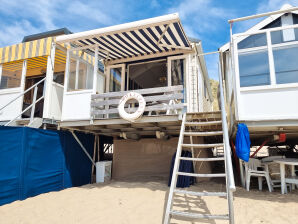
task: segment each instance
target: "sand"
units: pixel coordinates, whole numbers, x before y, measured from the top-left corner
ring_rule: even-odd
[[[0,207],[0,223],[7,224],[13,223],[14,224],[24,223],[28,224],[57,223],[86,223],[91,224],[95,223],[140,224],[158,224],[162,223],[164,209],[168,192],[168,188],[163,180],[157,181],[114,181],[104,184],[100,184],[86,185],[81,187],[71,188],[58,192],[53,192],[44,194],[21,201],[17,201]],[[234,199],[235,213],[235,221],[242,224],[251,223],[255,224],[280,223],[294,224],[298,222],[298,189],[287,195],[281,195],[278,188],[274,193],[270,193],[265,189],[261,192],[255,189],[248,192],[241,188],[237,188]],[[221,197],[206,197],[200,198],[189,196],[186,202],[186,196],[181,195],[176,199],[174,203],[185,210],[192,211],[197,210],[203,213],[221,213],[227,210],[226,200]],[[207,182],[194,187],[189,190],[207,189],[210,191],[219,191],[224,189],[224,185],[212,182]],[[209,220],[204,220],[200,222],[181,221],[174,218],[170,223],[229,223],[222,220],[217,221]],[[201,209],[195,209],[198,205]]]

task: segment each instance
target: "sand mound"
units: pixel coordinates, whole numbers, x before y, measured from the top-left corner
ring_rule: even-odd
[[[112,181],[107,184],[100,184],[86,185],[82,187],[68,189],[58,192],[53,192],[44,194],[22,201],[18,201],[0,207],[0,223],[10,224],[27,223],[33,224],[52,223],[78,223],[131,224],[158,224],[162,223],[164,209],[168,192],[168,188],[164,181],[154,181],[130,182]],[[255,224],[260,223],[283,223],[292,224],[297,223],[298,217],[298,189],[287,195],[281,195],[278,189],[272,195],[267,191],[260,192],[256,190],[247,192],[243,189],[239,188],[235,194],[234,202],[235,210],[235,221],[242,224],[251,223]],[[221,214],[227,207],[225,199],[220,197],[207,197],[199,198],[181,195],[173,203],[187,211],[199,211],[203,213],[217,213]],[[224,191],[224,185],[216,183],[208,182],[195,187],[198,189],[208,189],[208,191]],[[228,223],[225,221],[203,220],[203,223]],[[201,223],[195,222],[176,220],[172,220],[172,223]]]

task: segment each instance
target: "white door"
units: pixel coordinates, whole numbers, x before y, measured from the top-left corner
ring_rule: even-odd
[[[89,120],[91,117],[90,113],[91,109],[91,95],[94,93],[93,88],[93,81],[94,67],[90,64],[80,58],[76,57],[75,55],[71,55],[71,56],[68,60],[66,67],[64,90],[62,114],[61,120]]]
[[[20,61],[14,63],[4,64],[0,65],[0,109],[2,108],[10,102],[10,104],[0,111],[0,121],[8,121],[13,119],[21,113],[23,104],[23,96],[20,96],[24,89],[24,82],[26,74],[26,61]],[[17,96],[18,98],[14,100]]]

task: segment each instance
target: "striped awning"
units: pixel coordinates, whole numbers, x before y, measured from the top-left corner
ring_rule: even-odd
[[[83,32],[60,36],[56,38],[57,43],[69,43],[73,49],[83,50],[84,49],[88,50],[94,53],[95,48],[98,47],[98,53],[101,58],[109,61],[113,61],[123,59],[131,59],[149,55],[159,56],[168,53],[174,53],[179,50],[191,51],[191,44],[186,36],[177,13],[173,14],[129,23]]]
[[[48,55],[50,54],[51,44],[53,40],[52,36],[47,38],[42,39],[21,43],[10,46],[5,46],[7,47],[0,48],[0,64],[9,62],[22,60],[35,57],[39,57],[43,56]]]

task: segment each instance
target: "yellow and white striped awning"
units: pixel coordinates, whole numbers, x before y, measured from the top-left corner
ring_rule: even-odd
[[[0,64],[5,64],[5,69],[13,71],[20,70],[22,65],[20,62],[26,59],[27,61],[27,69],[32,69],[42,67],[46,67],[47,63],[47,56],[50,55],[51,50],[52,42],[55,42],[55,38],[51,37],[47,37],[49,38],[45,38],[28,42],[26,42],[0,48]],[[80,57],[87,62],[94,65],[95,57],[83,51],[73,51],[73,55],[74,54]],[[66,64],[66,54],[61,50],[57,48],[55,52],[55,64]],[[71,47],[67,44],[61,44],[62,47],[68,49]]]
[[[9,62],[22,60],[35,57],[39,57],[43,56],[48,55],[50,54],[51,46],[53,40],[52,36],[47,38],[41,39],[23,43],[16,44],[11,46],[7,46],[2,48],[0,48],[0,64]]]

